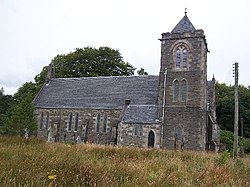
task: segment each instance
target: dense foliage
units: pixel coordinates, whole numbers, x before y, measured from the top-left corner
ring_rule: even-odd
[[[90,47],[83,48],[78,48],[73,52],[67,53],[69,54],[57,55],[51,62],[54,63],[55,69],[55,76],[60,78],[79,77],[87,77],[108,76],[126,76],[133,75],[135,70],[131,64],[124,62],[123,58],[118,50],[115,50],[108,47],[101,47],[98,49]],[[46,75],[46,68],[43,68],[41,73],[35,77],[36,83],[43,83],[45,79]]]
[[[235,106],[234,101],[235,103],[234,94],[234,86],[228,86],[225,84],[218,84],[217,82],[216,87],[216,100],[217,108],[216,106],[217,118],[218,124],[219,124],[222,130],[232,131],[233,133],[234,125],[234,108]],[[239,88],[239,135],[241,135],[242,131],[242,122],[243,124],[243,136],[247,138],[250,138],[250,89],[245,87],[241,85]]]
[[[123,60],[123,58],[119,51],[112,49],[108,47],[100,47],[99,49],[88,47],[84,48],[79,48],[74,51],[67,54],[58,55],[51,61],[54,65],[56,70],[55,76],[62,78],[74,77],[107,76],[129,76],[134,74],[135,68],[131,65]],[[5,96],[3,88],[0,91],[0,133],[8,135],[24,135],[24,130],[26,127],[29,131],[30,136],[31,135],[36,133],[36,121],[34,118],[34,107],[32,103],[33,100],[43,85],[45,81],[47,73],[47,69],[45,66],[40,73],[35,77],[35,83],[29,82],[23,84],[13,96]]]

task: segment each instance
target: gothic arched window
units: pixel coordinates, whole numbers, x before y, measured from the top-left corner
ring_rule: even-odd
[[[184,46],[180,46],[176,49],[175,56],[174,62],[175,60],[175,66],[177,69],[182,68],[187,68],[188,55],[188,51]]]
[[[98,113],[96,119],[96,132],[99,132],[100,128],[100,117],[101,119],[100,113]]]
[[[40,129],[44,128],[43,127],[43,112],[41,112],[40,117]]]
[[[187,84],[186,80],[182,80],[181,85],[181,101],[184,101],[182,102],[186,101],[187,93]]]
[[[179,95],[179,84],[178,80],[175,80],[174,82],[173,95],[173,99],[174,101],[178,101]]]
[[[68,118],[68,131],[71,131],[72,129],[72,113],[70,111]]]
[[[181,67],[186,68],[187,68],[187,50],[184,48],[182,52],[182,64],[183,66]]]
[[[49,123],[49,112],[46,112],[46,119],[45,128],[48,129]]]
[[[78,122],[79,114],[77,112],[75,115],[75,122],[74,131],[77,131],[78,129]]]
[[[103,132],[106,132],[107,127],[108,117],[106,113],[104,114],[103,125]]]
[[[177,48],[176,55],[176,68],[180,68],[181,62],[181,51],[178,49]]]

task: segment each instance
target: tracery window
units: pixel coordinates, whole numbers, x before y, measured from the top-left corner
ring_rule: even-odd
[[[174,82],[173,95],[173,99],[175,102],[179,100],[179,84],[178,80],[175,80]]]
[[[68,119],[68,131],[71,131],[72,129],[72,113],[70,111]]]
[[[186,48],[182,46],[181,46],[177,48],[176,53],[176,58],[175,60],[176,68],[187,68],[187,63],[188,53]]]
[[[182,80],[181,85],[181,101],[185,102],[186,101],[187,93],[187,84],[186,80]]]
[[[77,112],[75,115],[75,122],[74,131],[77,131],[78,130],[78,126],[79,114]]]

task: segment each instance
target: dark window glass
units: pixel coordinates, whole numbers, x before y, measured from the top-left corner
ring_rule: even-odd
[[[96,132],[99,132],[100,128],[100,113],[98,113],[96,119]]]
[[[182,96],[181,97],[182,101],[186,101],[187,91],[187,85],[186,80],[182,80],[182,86],[181,84],[182,89],[181,93],[182,91]]]
[[[49,123],[49,112],[46,112],[46,129],[48,129]]]
[[[178,101],[179,95],[179,84],[178,80],[175,80],[174,83],[174,88],[173,99],[174,101]]]
[[[183,53],[182,54],[183,58],[182,62],[183,60],[183,68],[187,68],[187,50],[185,49],[183,49]]]
[[[103,124],[103,132],[106,132],[107,126],[108,117],[106,113],[105,112],[104,117],[103,121],[104,119]]]
[[[40,129],[44,128],[43,127],[43,112],[41,112],[40,117]]]
[[[68,126],[68,131],[71,131],[72,129],[72,113],[69,113]]]
[[[78,122],[79,114],[77,112],[75,115],[75,122],[74,131],[77,131],[78,129]]]
[[[180,68],[180,51],[179,48],[176,52],[176,68]]]

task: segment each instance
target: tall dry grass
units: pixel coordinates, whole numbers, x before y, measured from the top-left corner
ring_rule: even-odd
[[[140,186],[144,187],[149,186],[161,187],[172,186],[250,186],[250,158],[240,159],[236,161],[230,158],[228,153],[217,154],[196,152],[178,152],[156,149],[146,149],[92,145],[91,144],[83,145],[49,144],[37,139],[25,139],[18,137],[0,137],[0,186],[11,187],[31,186],[35,187],[46,186],[122,186]]]

